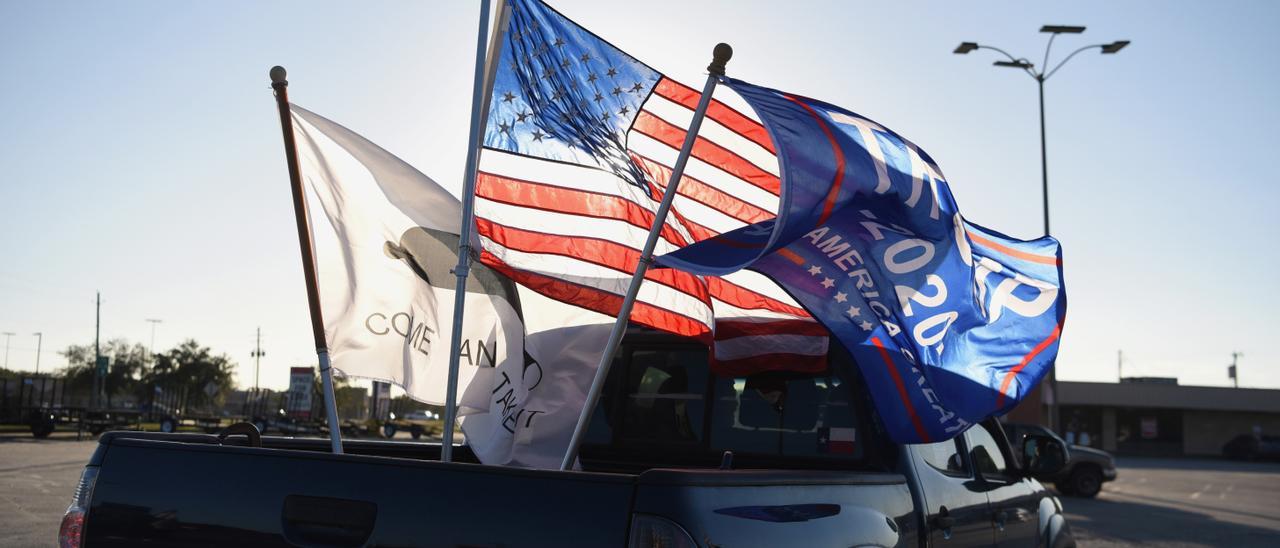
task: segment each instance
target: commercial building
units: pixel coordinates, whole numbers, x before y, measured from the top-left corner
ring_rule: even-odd
[[[1221,455],[1223,444],[1237,435],[1258,432],[1270,435],[1280,434],[1280,390],[1178,385],[1175,378],[1126,378],[1120,383],[1104,383],[1059,381],[1059,431],[1081,443],[1121,454],[1148,455]]]

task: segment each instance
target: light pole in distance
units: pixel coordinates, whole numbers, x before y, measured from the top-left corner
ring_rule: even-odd
[[[1082,47],[1069,54],[1049,69],[1049,57],[1054,39],[1061,34],[1082,34],[1087,28],[1083,26],[1055,25],[1044,25],[1039,31],[1050,35],[1045,51],[1043,60],[1039,69],[1026,58],[1015,57],[1001,48],[974,42],[963,42],[952,52],[956,54],[966,54],[979,49],[991,50],[1003,55],[1006,59],[994,61],[994,66],[1021,69],[1034,79],[1038,84],[1042,175],[1042,191],[1044,235],[1050,235],[1050,218],[1047,159],[1044,88],[1045,82],[1056,73],[1069,61],[1079,53],[1096,48],[1103,54],[1115,54],[1130,44],[1129,40],[1119,40],[1106,44],[1095,44]],[[1049,375],[1050,390],[1054,397],[1050,400],[1049,427],[1056,429],[1057,425],[1058,394],[1056,378],[1056,368],[1052,368]]]

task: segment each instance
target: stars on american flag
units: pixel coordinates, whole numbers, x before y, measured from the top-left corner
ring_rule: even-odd
[[[596,38],[582,35],[571,22],[559,18],[539,19],[529,6],[515,4],[503,51],[504,63],[495,80],[484,146],[498,149],[577,163],[594,162],[649,192],[644,173],[627,152],[627,136],[633,122],[661,75],[620,51],[601,47]]]
[[[822,272],[821,267],[816,265],[812,265],[808,270],[808,272],[811,276],[815,276]]]
[[[821,283],[822,286],[829,289],[833,287],[834,287],[834,280],[831,278],[824,278],[824,279]]]

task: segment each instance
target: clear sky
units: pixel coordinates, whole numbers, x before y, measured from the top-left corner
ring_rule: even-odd
[[[1133,44],[1113,57],[1084,52],[1046,83],[1053,232],[1064,244],[1069,310],[1058,366],[1060,379],[1114,381],[1117,350],[1124,349],[1126,375],[1177,376],[1183,384],[1226,385],[1231,351],[1241,351],[1241,386],[1280,388],[1280,352],[1273,343],[1280,326],[1278,176],[1266,165],[1280,150],[1280,33],[1280,2],[731,2],[554,0],[551,5],[657,69],[687,83],[701,83],[712,45],[723,40],[735,46],[730,75],[843,105],[894,129],[926,149],[944,168],[965,218],[1017,237],[1036,237],[1042,230],[1036,84],[1027,74],[991,66],[992,53],[951,54],[961,40],[990,44],[1040,63],[1045,41],[1041,24],[1088,25],[1083,36],[1063,36],[1055,45],[1055,58],[1081,46],[1128,38]],[[314,362],[281,137],[266,71],[275,63],[288,67],[292,100],[364,134],[457,192],[463,169],[478,7],[468,2],[75,2],[0,2],[0,330],[11,332],[10,368],[33,369],[37,331],[45,332],[42,368],[66,365],[58,350],[94,340],[94,291],[103,291],[102,336],[149,343],[155,317],[157,350],[191,337],[238,361],[240,384],[252,384],[254,328],[263,329],[262,384],[284,388],[290,366]]]

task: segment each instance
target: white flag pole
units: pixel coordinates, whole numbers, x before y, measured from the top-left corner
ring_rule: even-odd
[[[561,470],[569,470],[576,459],[581,441],[599,398],[615,354],[627,327],[629,316],[645,275],[653,260],[653,252],[670,208],[677,193],[677,188],[718,80],[725,75],[725,66],[732,56],[732,49],[728,44],[720,43],[714,47],[712,63],[708,67],[708,76],[678,157],[674,165],[641,255],[606,345],[583,407],[562,463]]]
[[[271,84],[275,93],[282,129],[293,198],[295,217],[301,253],[315,347],[317,353],[327,420],[330,432],[331,448],[333,453],[342,454],[340,426],[338,422],[330,361],[324,329],[324,323],[320,304],[313,246],[304,190],[301,179],[294,132],[287,94],[287,72],[282,66],[275,66],[270,71]]]
[[[456,397],[467,281],[472,250],[471,243],[474,233],[475,218],[474,211],[475,183],[480,145],[503,38],[509,21],[510,11],[504,0],[499,0],[499,17],[493,33],[489,35],[489,0],[481,0],[474,76],[471,123],[461,199],[462,205],[462,219],[458,249],[458,261],[453,271],[457,280],[455,288],[454,313],[451,336],[442,443],[441,462],[451,462],[456,418]],[[489,55],[486,60],[486,36],[490,36]]]

